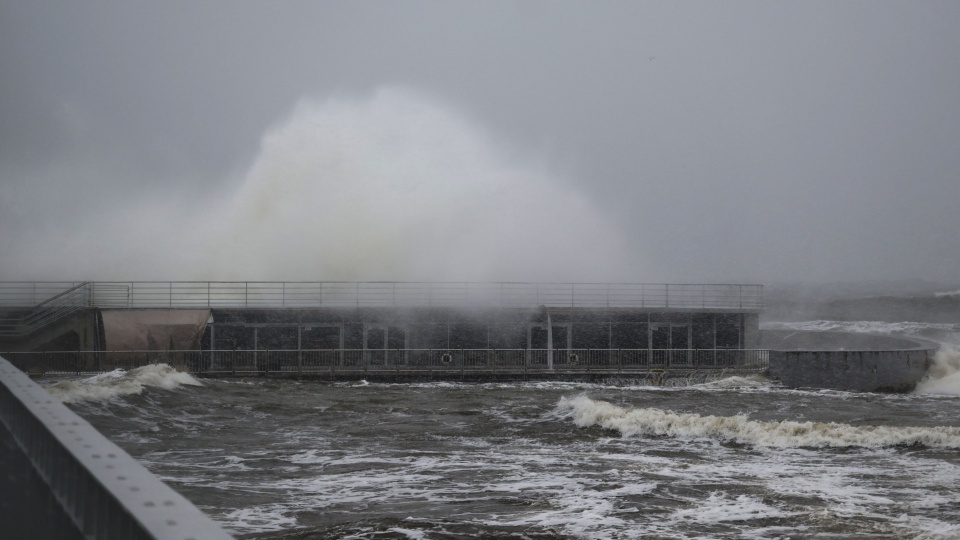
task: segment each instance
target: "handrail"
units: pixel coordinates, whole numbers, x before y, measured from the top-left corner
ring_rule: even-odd
[[[92,286],[91,282],[81,282],[36,304],[30,312],[17,317],[11,317],[0,319],[0,337],[23,337],[60,319],[90,306]],[[7,295],[0,295],[1,299]]]
[[[62,292],[41,302],[33,307],[42,309],[45,305],[50,304],[57,301],[78,290],[84,289],[90,285],[90,282],[82,282]]]
[[[37,490],[50,493],[59,511],[43,517],[48,520],[63,519],[62,527],[73,527],[80,536],[93,539],[123,538],[146,539],[229,539],[230,535],[186,499],[161,481],[138,462],[44,390],[6,360],[0,357],[0,421],[11,435],[19,449],[32,465],[42,484],[31,486]],[[14,501],[20,494],[7,493]],[[13,486],[4,486],[8,492]],[[32,509],[45,512],[49,509]]]
[[[653,283],[483,282],[305,281],[301,282],[265,281],[112,281],[108,282],[89,282],[92,289],[90,305],[103,308],[192,308],[363,307],[468,307],[473,306],[503,308],[630,308],[760,310],[763,306],[763,286],[758,284],[675,284]],[[30,296],[29,289],[45,288],[44,282],[0,282],[0,306],[12,306]]]

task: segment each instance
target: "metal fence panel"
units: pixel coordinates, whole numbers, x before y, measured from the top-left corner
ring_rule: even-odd
[[[421,372],[494,373],[601,372],[629,373],[671,369],[696,370],[726,369],[765,370],[769,365],[769,352],[765,350],[623,349],[388,349],[307,349],[301,350],[203,350],[175,351],[73,351],[0,353],[21,370],[33,374],[95,374],[120,369],[128,370],[151,364],[166,363],[179,370],[204,375],[246,375],[293,376],[316,374],[341,374]]]

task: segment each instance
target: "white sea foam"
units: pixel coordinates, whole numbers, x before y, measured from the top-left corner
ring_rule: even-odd
[[[219,520],[225,523],[226,528],[235,532],[254,533],[277,531],[294,527],[297,523],[296,517],[290,515],[290,509],[280,504],[273,504],[255,507],[236,509],[224,515]]]
[[[750,420],[746,415],[718,416],[680,413],[652,408],[623,408],[607,402],[579,396],[571,399],[561,398],[557,408],[568,415],[578,427],[597,426],[618,431],[625,436],[639,435],[713,439],[769,447],[880,447],[904,445],[922,445],[934,447],[960,448],[960,427],[922,427],[858,426],[836,423],[781,421],[767,422]]]
[[[200,382],[187,373],[181,372],[166,364],[152,364],[127,371],[122,369],[118,369],[81,380],[67,380],[56,382],[45,389],[66,404],[83,401],[107,401],[130,395],[141,394],[146,387],[154,387],[172,391],[183,385],[201,386]]]
[[[387,530],[390,532],[401,534],[406,538],[413,540],[424,540],[428,538],[427,534],[423,531],[412,529],[403,528],[397,527],[393,527]]]
[[[746,388],[763,388],[771,386],[771,381],[765,377],[757,375],[758,376],[733,376],[724,378],[695,385],[698,388],[735,388],[739,389]]]
[[[760,519],[789,517],[795,515],[795,512],[785,511],[765,503],[756,497],[741,495],[733,497],[723,492],[712,492],[706,500],[702,501],[696,506],[675,511],[672,518],[676,520],[691,521],[699,523],[738,522]]]

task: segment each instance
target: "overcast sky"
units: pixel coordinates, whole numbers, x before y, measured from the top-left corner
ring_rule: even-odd
[[[921,279],[960,283],[960,2],[863,1],[728,2],[57,2],[0,0],[0,279],[280,279],[615,280],[661,282],[805,282]]]

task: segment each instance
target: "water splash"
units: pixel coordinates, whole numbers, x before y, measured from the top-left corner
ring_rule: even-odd
[[[302,100],[291,115],[263,138],[260,152],[237,195],[230,202],[214,235],[217,240],[203,266],[216,269],[218,276],[230,274],[265,278],[347,280],[606,280],[636,277],[637,267],[629,261],[621,239],[604,215],[577,191],[538,165],[507,159],[483,133],[455,111],[405,88],[383,88],[368,99]]]
[[[960,397],[960,351],[954,348],[944,347],[937,351],[925,378],[918,383],[915,393],[924,394],[955,395]]]
[[[63,268],[102,280],[173,280],[637,281],[651,274],[637,259],[607,214],[536,153],[522,153],[437,98],[407,88],[387,86],[365,96],[305,98],[262,136],[259,149],[228,178],[153,178],[149,185],[162,186],[136,197],[120,196],[109,181],[102,192],[116,198],[71,217],[69,234],[47,223],[3,241],[0,274],[23,279],[64,279]],[[129,175],[127,170],[116,171],[106,163],[87,174],[92,179],[78,183],[76,166],[64,175],[73,185],[98,186],[96,179]],[[81,192],[67,196],[54,189],[71,209]]]
[[[108,401],[123,397],[142,393],[146,387],[174,390],[184,385],[201,387],[201,383],[189,374],[178,370],[166,364],[152,364],[127,371],[120,369],[81,380],[67,380],[57,382],[45,388],[50,394],[65,403],[72,403],[84,401]]]

